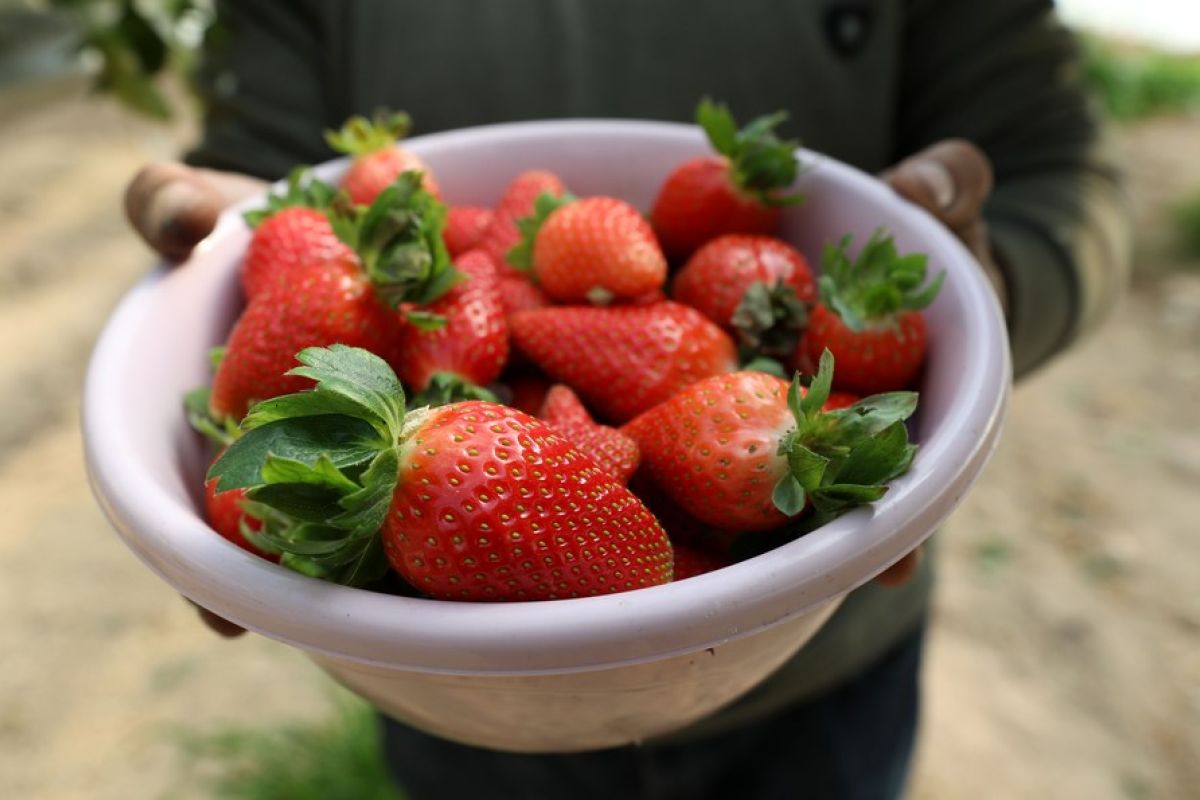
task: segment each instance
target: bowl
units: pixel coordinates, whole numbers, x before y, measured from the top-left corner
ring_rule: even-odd
[[[737,699],[800,649],[846,596],[924,541],[963,499],[996,446],[1011,384],[1007,338],[1000,309],[977,263],[947,230],[871,176],[815,152],[799,151],[806,168],[796,183],[809,201],[785,212],[781,234],[816,261],[822,245],[851,232],[860,243],[881,224],[893,231],[900,251],[926,251],[932,268],[948,272],[943,291],[926,313],[931,341],[915,435],[922,446],[909,472],[881,500],[762,555],[686,581],[602,597],[536,602],[481,604],[406,598],[335,585],[306,577],[250,555],[213,533],[199,513],[207,448],[187,425],[180,400],[185,392],[210,380],[208,349],[224,340],[239,308],[237,270],[250,234],[240,215],[262,197],[229,210],[185,264],[153,270],[123,298],[98,340],[85,380],[83,431],[89,476],[98,502],[129,548],[176,591],[238,625],[301,649],[339,681],[397,719],[453,740],[511,752],[573,751],[623,745],[677,729]],[[434,170],[446,198],[455,203],[493,205],[508,181],[523,168],[550,168],[577,194],[613,194],[648,210],[664,176],[683,159],[710,151],[698,127],[679,124],[604,120],[567,120],[486,126],[414,138],[405,144]],[[344,159],[320,166],[316,174],[331,181],[345,168]]]

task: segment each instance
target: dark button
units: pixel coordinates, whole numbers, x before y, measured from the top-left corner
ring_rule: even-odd
[[[867,0],[838,0],[826,4],[822,14],[822,22],[827,39],[835,52],[844,57],[851,57],[860,51],[866,43],[870,34],[874,17],[872,3]]]

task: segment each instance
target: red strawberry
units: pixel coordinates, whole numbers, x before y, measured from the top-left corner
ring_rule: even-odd
[[[800,196],[779,193],[794,182],[798,171],[795,141],[780,142],[771,130],[787,117],[783,112],[754,120],[739,132],[728,108],[704,100],[697,109],[697,119],[718,155],[693,158],[684,162],[668,175],[652,208],[651,220],[664,250],[673,260],[681,261],[710,239],[728,233],[773,234],[779,225],[779,206],[800,202]]]
[[[245,256],[241,274],[244,296],[250,301],[268,284],[285,276],[290,276],[297,268],[315,263],[354,259],[353,250],[336,235],[327,213],[313,208],[295,206],[280,210],[262,221],[255,230]]]
[[[485,231],[491,223],[494,215],[492,209],[475,206],[450,206],[447,213],[447,221],[444,237],[450,256],[455,257],[477,247]]]
[[[559,198],[567,193],[561,180],[555,174],[542,170],[531,170],[519,174],[506,188],[495,208],[493,220],[480,238],[478,246],[491,256],[501,274],[512,271],[508,258],[509,251],[521,241],[521,233],[515,221],[533,214],[536,199],[544,194]]]
[[[247,493],[245,489],[234,489],[218,493],[216,489],[217,479],[211,479],[205,482],[205,512],[210,526],[223,537],[246,551],[275,562],[279,561],[279,555],[266,553],[247,540],[242,530],[243,523],[254,532],[262,528],[261,521],[247,513],[243,508]]]
[[[509,322],[515,344],[546,373],[573,388],[606,419],[622,422],[660,403],[684,387],[709,376],[736,369],[736,349],[728,336],[696,310],[670,301],[653,304],[603,308],[585,307],[552,307],[515,314]]]
[[[855,394],[847,392],[831,391],[826,402],[822,405],[822,410],[829,411],[848,407],[859,401],[861,397]]]
[[[308,384],[301,376],[285,375],[299,349],[338,343],[370,349],[394,364],[400,364],[397,347],[401,332],[401,319],[392,308],[405,303],[425,306],[439,298],[460,275],[450,265],[442,238],[444,208],[420,188],[416,173],[407,173],[381,193],[372,206],[357,218],[351,238],[360,243],[357,255],[295,268],[287,281],[276,281],[260,291],[244,310],[231,333],[213,383],[210,407],[215,417],[239,419],[253,401],[300,390]]]
[[[535,374],[517,374],[507,379],[507,385],[511,394],[509,405],[532,416],[538,416],[541,412],[546,397],[553,383],[543,375]]]
[[[731,563],[728,558],[700,549],[688,544],[673,541],[672,546],[674,556],[673,569],[673,581],[682,580],[719,569]]]
[[[926,285],[927,264],[925,254],[898,255],[892,238],[876,231],[853,262],[846,253],[851,237],[844,238],[838,245],[827,247],[823,255],[819,302],[812,310],[808,327],[792,362],[798,367],[813,363],[826,348],[832,351],[839,365],[835,387],[854,393],[869,394],[899,389],[912,385],[924,361],[927,344],[924,321],[920,311],[934,300],[945,277],[943,272]]]
[[[513,409],[478,400],[407,411],[398,380],[381,360],[365,351],[337,346],[300,352],[301,373],[317,381],[316,390],[261,404],[247,417],[246,430],[209,472],[223,490],[244,487],[286,521],[289,509],[303,509],[305,523],[268,525],[263,536],[297,558],[285,558],[283,563],[337,581],[361,585],[381,576],[389,563],[408,583],[431,597],[465,600],[538,600],[604,594],[669,582],[672,559],[668,538],[644,504],[545,423]],[[269,443],[284,440],[294,444],[286,460],[269,455]]]
[[[540,198],[536,204],[534,216],[518,221],[525,239],[509,255],[510,263],[531,273],[548,296],[560,303],[594,303],[603,305],[616,300],[632,299],[660,289],[666,278],[667,264],[651,228],[636,208],[618,198],[599,196],[575,200]]]
[[[499,277],[499,290],[506,317],[521,311],[546,307],[552,303],[542,290],[523,276],[512,274],[506,274]]]
[[[400,317],[376,299],[372,286],[353,259],[312,264],[294,269],[291,279],[260,292],[245,309],[230,334],[212,385],[211,408],[214,417],[240,419],[254,401],[298,391],[310,384],[304,377],[285,374],[294,361],[295,353],[307,347],[342,343],[378,352],[394,364],[400,364],[395,345],[400,335]]]
[[[640,459],[636,442],[616,429],[596,423],[578,397],[569,387],[559,384],[550,389],[538,416],[560,432],[586,455],[592,458],[599,467],[625,484],[636,470]]]
[[[806,319],[806,305],[815,299],[816,286],[806,258],[788,243],[772,237],[731,234],[712,239],[695,252],[675,278],[672,288],[673,299],[696,308],[727,331],[738,336],[744,345],[756,355],[786,358],[793,352]]]
[[[437,373],[448,373],[474,386],[483,386],[495,380],[505,365],[509,350],[509,335],[494,265],[483,251],[472,250],[458,258],[455,267],[468,278],[433,303],[421,308],[425,312],[443,318],[445,324],[429,330],[410,320],[403,324],[398,347],[400,358],[397,370],[405,384],[419,392],[426,389]]]
[[[718,376],[696,383],[625,425],[623,430],[638,442],[646,472],[659,488],[699,521],[738,533],[776,529],[811,505],[821,522],[851,506],[878,499],[886,489],[884,484],[907,469],[916,448],[908,444],[904,421],[916,407],[915,393],[896,393],[869,398],[853,409],[825,412],[820,409],[827,398],[833,367],[833,357],[823,354],[820,369],[808,392],[802,390],[797,379],[791,383],[761,372],[741,372]]]
[[[388,114],[377,114],[372,121],[360,116],[351,117],[339,131],[326,131],[326,140],[334,150],[353,156],[353,160],[341,180],[341,186],[355,204],[368,205],[404,171],[421,172],[423,188],[435,197],[440,196],[440,190],[428,167],[419,157],[395,143],[409,131],[411,121],[406,113]]]

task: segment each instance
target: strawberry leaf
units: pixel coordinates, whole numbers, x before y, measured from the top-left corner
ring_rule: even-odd
[[[453,373],[447,372],[437,372],[432,375],[426,388],[414,397],[412,401],[413,407],[431,406],[435,407],[468,400],[482,400],[492,402],[498,402],[495,394],[487,389],[476,385]]]
[[[521,237],[517,244],[509,250],[506,256],[507,262],[518,270],[534,277],[533,251],[537,236],[543,225],[552,213],[563,206],[575,201],[577,198],[569,193],[557,196],[549,192],[543,192],[534,200],[533,214],[514,220]]]
[[[220,421],[211,414],[210,402],[211,392],[210,387],[201,387],[188,392],[185,396],[184,403],[190,426],[203,435],[219,448],[227,447],[240,433],[236,422],[228,418]]]
[[[230,445],[211,467],[206,477],[218,479],[218,492],[238,488],[253,488],[266,484],[262,471],[269,458],[273,456],[314,464],[324,456],[340,469],[369,462],[387,441],[381,441],[377,429],[360,419],[342,415],[322,415],[281,419],[248,431]]]
[[[328,145],[336,151],[355,156],[364,155],[394,146],[397,141],[407,135],[411,127],[411,118],[404,112],[391,112],[382,109],[375,112],[371,119],[358,115],[350,117],[338,131],[325,131],[325,139]]]
[[[776,485],[772,493],[772,502],[779,511],[789,517],[796,516],[802,512],[806,504],[806,493],[804,488],[794,476],[787,474],[782,477]]]
[[[262,486],[251,490],[247,495],[254,501],[270,507],[279,513],[294,521],[319,524],[325,521],[330,505],[336,503],[341,496],[341,491],[324,486],[305,483],[276,483]]]
[[[256,228],[263,222],[287,207],[305,207],[312,208],[330,215],[340,194],[337,188],[314,177],[309,167],[300,166],[293,169],[289,174],[286,186],[282,192],[273,192],[266,198],[266,205],[262,208],[254,209],[243,214],[243,218],[251,228]]]
[[[937,297],[945,277],[944,270],[927,284],[927,256],[917,253],[899,256],[891,236],[880,229],[874,232],[854,260],[847,253],[852,239],[847,235],[836,245],[827,245],[822,254],[822,275],[818,282],[820,301],[836,313],[851,330],[860,331],[873,324],[888,324],[899,313],[923,310]]]
[[[799,172],[799,163],[795,153],[800,143],[794,140],[780,141],[773,130],[787,118],[787,114],[781,111],[754,119],[739,131],[727,106],[716,104],[706,98],[697,107],[696,120],[707,136],[714,150],[729,159],[731,180],[737,187],[753,196],[763,205],[791,205],[803,202],[803,196],[798,193],[783,195],[777,191],[793,184]]]
[[[359,486],[346,477],[330,459],[327,454],[321,453],[314,464],[269,454],[261,470],[263,481],[268,484],[302,484],[317,487],[336,492],[340,495],[357,491]]]
[[[295,356],[303,366],[292,369],[288,374],[307,377],[318,383],[312,394],[319,398],[333,396],[354,403],[365,414],[361,418],[371,422],[380,421],[393,440],[399,436],[405,413],[405,402],[403,388],[389,365],[382,358],[364,349],[335,344],[327,348],[307,348]],[[291,397],[306,397],[311,393],[300,393]]]
[[[755,281],[747,289],[730,319],[730,324],[735,328],[742,346],[753,353],[778,358],[786,358],[795,352],[800,333],[807,323],[807,306],[797,297],[794,287],[777,280],[773,286],[762,281]]]

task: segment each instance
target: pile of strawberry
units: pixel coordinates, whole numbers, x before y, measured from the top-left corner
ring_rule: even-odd
[[[826,247],[819,282],[802,253],[774,235],[798,170],[795,147],[772,133],[783,115],[760,118],[739,130],[726,108],[704,101],[697,115],[716,152],[674,166],[648,216],[619,197],[572,195],[557,176],[543,170],[517,174],[493,208],[445,205],[431,170],[397,143],[408,118],[353,119],[329,140],[354,158],[337,188],[296,171],[285,190],[246,217],[254,230],[241,270],[246,306],[218,353],[212,385],[187,398],[191,421],[222,448],[205,482],[209,521],[216,530],[248,550],[310,575],[356,586],[403,585],[427,597],[472,600],[531,600],[593,595],[661,584],[717,568],[756,548],[777,546],[857,505],[877,500],[914,457],[905,424],[917,405],[912,387],[924,360],[925,334],[920,311],[938,292],[941,276],[927,284],[924,256],[898,254],[890,238],[878,232],[851,258],[849,238]]]

